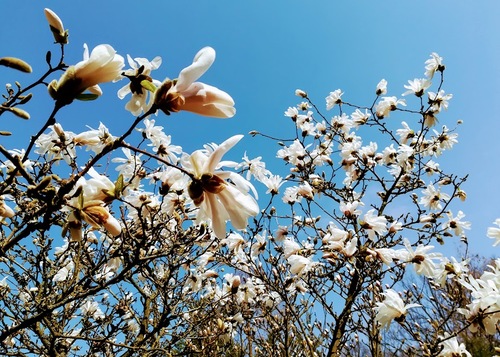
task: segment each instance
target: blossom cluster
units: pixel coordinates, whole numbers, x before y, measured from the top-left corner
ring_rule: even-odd
[[[457,332],[445,323],[452,315],[436,314],[436,322],[426,324],[433,333],[423,337],[412,330],[411,314],[429,309],[420,296],[403,288],[404,278],[413,273],[426,279],[435,291],[451,301],[446,288],[461,286],[471,297],[457,309],[471,331],[495,335],[500,321],[500,259],[480,276],[473,274],[468,257],[446,257],[434,244],[444,244],[456,237],[465,242],[472,225],[455,202],[465,200],[464,179],[440,168],[439,158],[458,143],[457,127],[442,116],[453,96],[443,90],[444,59],[434,52],[425,63],[424,77],[407,81],[400,96],[389,95],[388,82],[383,78],[375,87],[372,106],[353,105],[344,90],[336,89],[325,98],[325,111],[320,110],[304,89],[295,91],[301,101],[283,113],[296,136],[278,143],[275,158],[286,166],[283,172],[249,152],[229,160],[230,149],[238,148],[244,136],[236,133],[220,143],[209,143],[189,154],[167,133],[158,116],[187,111],[214,118],[230,118],[236,114],[234,99],[223,90],[198,81],[215,61],[215,49],[204,46],[175,79],[157,80],[153,76],[163,63],[159,55],[151,60],[126,55],[129,69],[125,69],[125,59],[108,44],[97,45],[91,52],[84,44],[84,60],[68,67],[62,62],[49,68],[46,77],[63,70],[62,76],[47,83],[48,95],[55,100],[53,113],[26,149],[0,149],[3,182],[0,186],[1,254],[0,305],[4,319],[0,326],[0,341],[10,348],[31,339],[61,351],[78,351],[86,340],[88,351],[113,355],[126,349],[137,352],[143,345],[184,354],[219,353],[236,342],[238,334],[248,337],[250,354],[269,355],[280,347],[289,355],[317,355],[370,346],[373,355],[380,349],[384,329],[400,328],[413,340],[405,348],[416,345],[436,356],[470,355]],[[101,83],[124,81],[117,93],[119,100],[130,96],[124,108],[136,118],[123,133],[112,133],[105,123],[78,133],[66,130],[58,120],[74,100],[96,100],[102,95]],[[63,48],[69,44],[69,33],[53,10],[44,10],[55,41]],[[23,105],[22,90],[17,94],[9,90],[5,107]],[[490,227],[486,235],[500,243],[500,228]],[[414,96],[419,105],[414,109],[401,97]],[[38,354],[49,355],[56,351],[40,348]],[[56,337],[49,341],[43,326]]]

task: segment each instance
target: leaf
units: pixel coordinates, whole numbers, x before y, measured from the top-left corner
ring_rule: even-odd
[[[140,82],[142,87],[149,91],[153,93],[155,92],[157,88],[156,87],[151,81],[145,80],[143,80]]]
[[[98,98],[99,96],[99,95],[91,93],[81,93],[83,94],[79,94],[76,98],[77,100],[86,101],[92,101]]]

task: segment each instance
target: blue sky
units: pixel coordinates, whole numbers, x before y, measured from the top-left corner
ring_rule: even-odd
[[[320,108],[324,108],[324,98],[331,91],[341,88],[347,101],[364,105],[371,103],[375,86],[382,77],[389,81],[389,95],[401,96],[408,79],[423,77],[424,63],[431,52],[440,53],[447,65],[444,90],[454,95],[449,110],[441,115],[441,123],[452,127],[458,118],[465,121],[459,129],[459,145],[440,159],[441,166],[461,175],[471,174],[464,190],[469,194],[466,203],[461,206],[473,228],[469,235],[470,248],[476,252],[498,255],[485,235],[486,229],[500,214],[499,162],[500,146],[500,130],[498,89],[500,85],[499,1],[484,1],[350,1],[259,0],[247,1],[224,0],[204,1],[88,1],[28,1],[2,2],[0,20],[1,47],[0,56],[17,56],[29,62],[35,70],[33,75],[20,74],[0,67],[1,84],[17,80],[26,84],[45,71],[44,57],[47,50],[57,51],[43,13],[43,7],[49,7],[59,15],[70,32],[66,63],[71,64],[81,60],[84,41],[92,48],[101,43],[109,43],[123,56],[152,58],[158,55],[163,58],[163,64],[154,74],[159,79],[176,77],[180,70],[189,64],[197,51],[208,44],[217,50],[217,60],[202,80],[226,91],[236,100],[237,115],[229,120],[208,119],[185,113],[169,117],[159,115],[156,121],[188,152],[200,148],[205,142],[220,142],[232,135],[255,130],[278,136],[289,135],[291,129],[282,112],[299,101],[294,95],[295,88],[305,89]],[[92,103],[75,103],[62,111],[58,118],[66,130],[81,131],[86,125],[97,127],[101,120],[117,134],[133,120],[115,94],[122,83],[103,85],[104,97]],[[34,93],[40,100],[28,106],[32,119],[28,122],[3,115],[0,129],[14,132],[12,138],[0,138],[5,146],[26,146],[30,132],[41,126],[51,109],[51,101],[41,89]],[[248,134],[235,150],[242,154],[247,149],[249,157],[261,156],[272,162],[277,148],[262,139],[252,139]]]

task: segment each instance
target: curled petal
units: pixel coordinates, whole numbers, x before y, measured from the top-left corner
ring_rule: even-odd
[[[202,172],[206,172],[213,173],[218,164],[219,164],[222,157],[227,152],[243,138],[243,135],[235,135],[226,140],[217,147],[211,154],[208,160],[206,161]]]
[[[178,80],[176,86],[176,90],[181,92],[187,89],[190,85],[204,74],[208,70],[215,60],[215,50],[210,47],[204,47],[196,54],[191,65],[185,68],[180,72]]]
[[[235,115],[236,111],[234,107],[234,101],[230,95],[223,91],[217,88],[200,82],[196,82],[191,85],[186,92],[182,93],[185,99],[185,101],[181,109],[187,111],[189,111],[201,115],[219,118],[229,118]]]

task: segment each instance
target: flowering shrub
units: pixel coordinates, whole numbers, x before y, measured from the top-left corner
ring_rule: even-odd
[[[471,355],[460,341],[462,329],[454,329],[446,322],[458,311],[470,331],[495,336],[500,318],[499,260],[479,277],[469,273],[467,257],[448,258],[434,248],[455,236],[462,239],[471,226],[462,210],[454,208],[467,197],[461,187],[466,179],[440,169],[439,156],[457,144],[457,125],[442,116],[453,96],[444,92],[444,60],[434,52],[425,63],[424,77],[408,81],[402,96],[415,96],[415,109],[399,96],[388,96],[388,82],[382,79],[374,89],[374,102],[367,106],[354,104],[340,88],[327,95],[324,111],[304,90],[296,90],[300,102],[283,112],[295,137],[277,142],[277,159],[285,164],[284,172],[271,172],[260,157],[223,161],[223,157],[244,137],[237,134],[218,144],[214,142],[188,154],[158,124],[163,113],[170,116],[182,110],[217,118],[232,118],[236,105],[228,92],[197,81],[215,61],[215,49],[203,47],[177,78],[160,81],[152,77],[162,60],[127,56],[130,68],[126,70],[124,58],[108,44],[96,46],[90,55],[85,45],[84,61],[68,66],[64,61],[64,51],[69,47],[68,32],[53,10],[44,11],[62,55],[56,64],[49,55],[47,73],[27,87],[8,85],[0,114],[30,118],[22,106],[32,98],[31,88],[44,85],[55,103],[52,112],[26,148],[0,148],[2,159],[0,250],[0,350],[2,354],[62,356],[93,355],[224,355],[334,356],[364,354],[381,356],[387,353],[429,356]],[[63,129],[64,108],[76,100],[101,100],[99,83],[121,81],[118,98],[130,97],[124,108],[136,117],[125,131],[112,134],[103,122],[98,128],[76,133]],[[467,298],[454,311],[432,309],[423,296],[403,287],[403,280],[412,272],[424,277],[435,292],[452,302],[449,286],[460,287]],[[385,333],[397,324],[410,336],[393,349]],[[423,310],[431,322],[423,335],[410,318],[416,310]],[[30,73],[30,65],[17,58],[2,58],[0,64]],[[498,244],[500,229],[491,227],[486,234]],[[104,170],[98,165],[107,160],[116,170]]]

